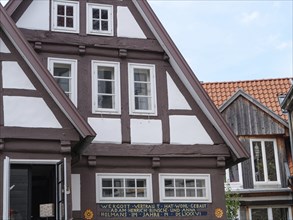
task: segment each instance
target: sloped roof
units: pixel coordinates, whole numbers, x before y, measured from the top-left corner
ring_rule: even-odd
[[[217,107],[219,108],[229,99],[240,89],[252,97],[272,111],[279,116],[286,120],[287,120],[287,116],[282,112],[278,98],[278,96],[282,95],[286,95],[290,88],[292,84],[292,78],[277,78],[275,79],[269,79],[251,80],[243,81],[221,82],[214,82],[202,83],[203,87],[214,102]]]
[[[5,33],[11,41],[22,57],[27,63],[30,67],[36,76],[53,99],[66,116],[77,130],[82,138],[89,139],[84,141],[89,141],[96,135],[92,128],[88,124],[82,117],[78,112],[76,108],[73,104],[69,99],[59,87],[49,72],[42,64],[37,55],[23,36],[13,21],[6,12],[2,5],[0,3],[0,27]]]

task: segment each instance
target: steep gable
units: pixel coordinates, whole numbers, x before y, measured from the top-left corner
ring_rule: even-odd
[[[31,129],[34,131],[31,137],[38,134],[41,129],[61,129],[57,138],[79,141],[79,136],[86,139],[96,135],[86,122],[85,123],[73,105],[66,96],[60,89],[48,71],[43,66],[35,53],[19,31],[12,20],[7,15],[2,6],[0,6],[1,28],[0,32],[1,46],[5,45],[0,52],[1,57],[0,61],[1,85],[1,115],[0,120],[4,127],[1,130],[1,138],[9,137],[21,135],[22,128]],[[16,134],[9,134],[10,129],[15,129],[20,132]],[[52,130],[52,135],[59,133]]]

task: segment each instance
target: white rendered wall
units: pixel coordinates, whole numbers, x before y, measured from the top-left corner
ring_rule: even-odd
[[[170,143],[173,144],[213,144],[213,142],[199,120],[198,120],[196,116],[192,116],[172,115],[174,116],[169,116],[170,124]]]
[[[135,119],[131,119],[131,143],[134,144],[142,144],[146,145],[151,144],[162,144],[162,124],[161,120],[151,120]]]
[[[122,142],[121,122],[121,120],[120,119],[100,118],[88,118],[88,122],[96,133],[97,134],[93,142],[106,143],[112,143],[121,144]]]
[[[81,209],[81,185],[80,174],[71,174],[71,180],[72,190],[71,188],[72,196],[72,211],[80,211]]]
[[[10,51],[5,44],[1,38],[0,39],[0,53],[10,53]]]
[[[178,88],[171,77],[170,76],[168,72],[166,72],[167,76],[167,80],[168,96],[168,107],[169,109],[178,110],[178,109],[185,110],[191,110],[191,108],[187,101]]]
[[[129,7],[124,7],[118,6],[117,11],[117,36],[120,37],[135,38],[139,38],[146,39],[146,37],[139,25],[132,14],[128,8]]]
[[[7,96],[3,96],[4,116],[4,126],[22,127],[43,128],[61,128],[60,124],[50,109],[47,105],[42,98],[29,97]]]
[[[49,14],[50,8],[49,4],[49,0],[34,0],[30,5],[28,8],[16,23],[18,27],[23,28],[35,30],[49,30],[49,22],[50,18]]]
[[[35,90],[35,88],[24,72],[21,68],[17,62],[13,61],[3,61],[2,64],[3,87],[3,88],[7,88],[22,89]]]

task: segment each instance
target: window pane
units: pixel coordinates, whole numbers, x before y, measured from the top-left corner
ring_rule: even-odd
[[[65,6],[63,5],[58,5],[57,8],[57,15],[65,15]]]
[[[135,68],[134,71],[134,81],[136,81],[149,82],[150,80],[150,70],[146,69],[139,69]]]
[[[175,196],[174,189],[165,189],[165,196],[168,197],[174,197]]]
[[[102,187],[112,187],[112,179],[103,179],[102,182]]]
[[[114,197],[124,197],[124,189],[118,188],[114,188]]]
[[[101,16],[102,14],[101,18],[104,19],[108,19],[108,11],[106,10],[101,10]]]
[[[150,108],[151,98],[145,97],[135,97],[135,109],[140,110],[150,110]]]
[[[185,197],[185,190],[183,189],[176,189],[176,197]]]
[[[68,78],[55,78],[55,80],[64,92],[70,92],[70,79]]]
[[[57,26],[62,27],[64,27],[65,26],[64,17],[57,17]]]
[[[99,19],[100,17],[100,10],[98,9],[93,9],[92,12],[92,17],[96,19]]]
[[[254,161],[255,177],[256,181],[264,181],[264,175],[263,160],[262,153],[261,142],[260,142],[256,141],[258,142],[253,142],[253,147]]]
[[[126,189],[126,197],[135,197],[135,189]]]
[[[114,67],[105,67],[102,66],[98,67],[98,79],[106,79],[113,80],[114,78]]]
[[[125,183],[126,187],[135,187],[135,179],[126,179]]]
[[[65,77],[70,77],[71,75],[71,65],[69,64],[59,64],[55,63],[54,66],[54,76]]]
[[[114,82],[112,81],[98,81],[98,93],[108,94],[112,94],[116,93],[114,91]]]
[[[270,141],[266,141],[265,144],[266,157],[267,161],[268,177],[268,181],[277,181],[277,176],[276,167],[274,151],[274,142]]]
[[[113,96],[105,95],[98,95],[98,108],[106,108],[113,109],[114,107],[114,101]]]
[[[66,16],[73,16],[73,6],[67,6],[66,9]]]
[[[289,220],[288,215],[288,209],[286,208],[272,208],[273,215],[273,219],[276,220]]]
[[[100,30],[100,22],[98,20],[94,20],[93,23],[93,28],[92,26],[93,30]]]
[[[268,220],[268,214],[267,209],[251,209],[252,215],[252,220]]]
[[[195,197],[195,189],[187,189],[186,192],[186,196],[189,197]]]
[[[178,187],[184,187],[184,179],[176,179],[175,182],[175,186]]]
[[[146,197],[147,193],[146,195],[146,189],[138,189],[137,192],[137,197]]]
[[[103,21],[100,23],[102,23],[101,27],[102,25],[102,30],[104,31],[108,31],[108,21]]]
[[[112,197],[112,189],[103,189],[102,191],[103,197]]]
[[[229,178],[230,182],[239,182],[239,174],[238,165],[235,165],[230,168],[229,169]]]
[[[146,180],[142,179],[138,179],[137,182],[137,187],[146,187]]]
[[[117,187],[124,187],[124,183],[123,179],[114,179],[114,186]]]
[[[165,187],[174,187],[174,181],[171,179],[165,179],[164,183],[165,181]]]
[[[148,83],[136,83],[134,84],[135,88],[135,95],[141,95],[150,96],[150,84]]]
[[[186,187],[195,187],[195,180],[193,179],[186,179]]]
[[[206,197],[206,193],[205,189],[197,189],[197,197]]]
[[[73,26],[73,18],[66,18],[66,27],[68,27],[72,28]]]
[[[201,180],[199,179],[197,180],[196,181],[196,186],[199,187],[205,187],[205,180]]]

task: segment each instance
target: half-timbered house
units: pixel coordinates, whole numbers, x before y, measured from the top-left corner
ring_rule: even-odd
[[[225,219],[225,203],[224,190],[225,168],[246,159],[248,154],[216,108],[145,0],[10,0],[4,9],[0,4],[0,160],[0,213],[4,220],[12,218],[37,220],[41,218],[56,219],[157,219],[194,219],[198,220]]]
[[[292,174],[292,161],[289,140],[289,130],[287,118],[287,114],[281,110],[279,99],[283,97],[288,91],[292,83],[290,78],[282,78],[280,79],[274,79],[243,81],[227,82],[204,83],[203,85],[206,90],[219,109],[226,121],[250,154],[250,159],[246,161],[234,166],[226,171],[226,180],[232,191],[240,194],[241,205],[239,215],[240,220],[250,220],[265,219],[276,220],[283,219],[287,220],[292,219],[292,192],[288,184],[289,178]]]

